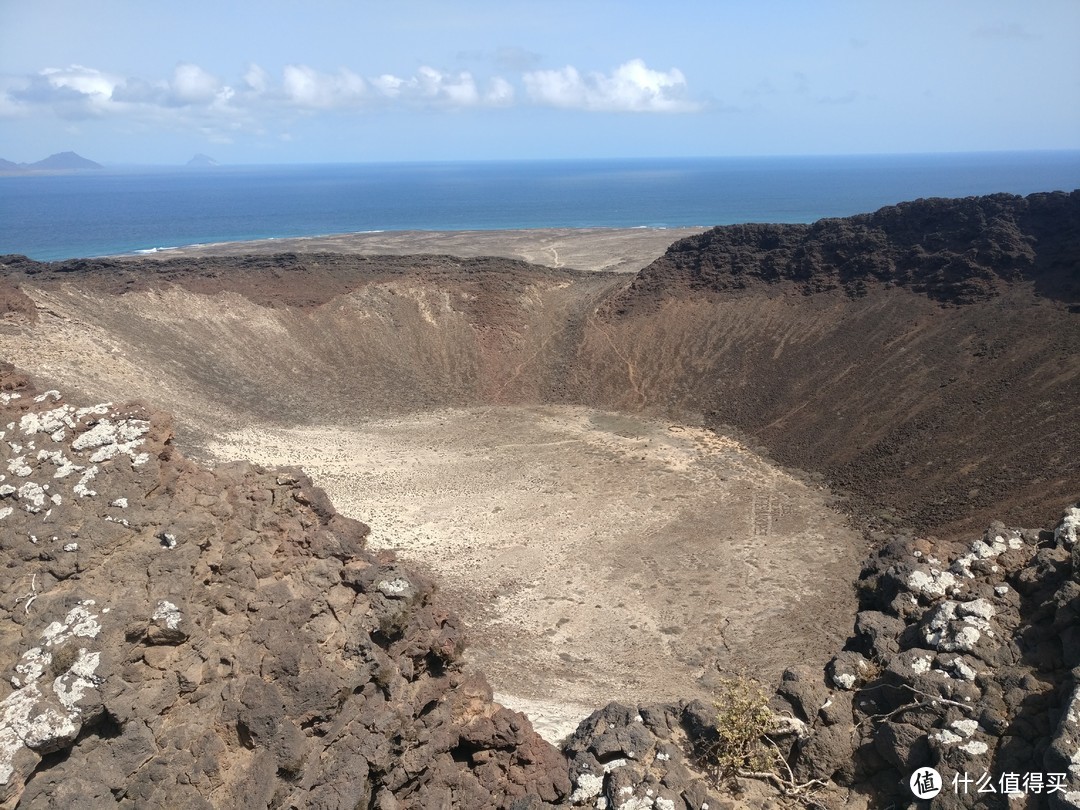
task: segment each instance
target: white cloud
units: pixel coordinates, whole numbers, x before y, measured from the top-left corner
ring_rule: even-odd
[[[610,74],[594,72],[583,75],[572,65],[556,70],[542,70],[525,73],[523,77],[528,94],[537,103],[558,107],[599,111],[634,112],[687,112],[699,109],[699,105],[684,99],[687,86],[683,73],[676,67],[665,72],[649,69],[642,59],[633,59],[619,66]]]
[[[491,106],[508,106],[513,103],[515,95],[514,87],[506,80],[501,77],[496,77],[489,82],[488,88],[484,96],[484,102]]]
[[[303,107],[328,109],[389,101],[443,107],[470,107],[485,103],[503,103],[507,95],[506,87],[496,86],[496,96],[481,95],[474,77],[469,72],[445,73],[428,66],[420,67],[412,77],[401,77],[385,73],[368,80],[344,68],[333,74],[325,74],[303,65],[291,65],[284,68],[282,88],[285,98],[292,104]]]
[[[244,74],[243,79],[248,89],[257,94],[263,93],[268,89],[270,82],[270,76],[263,68],[253,62]]]
[[[300,107],[326,109],[330,108],[355,106],[366,95],[367,85],[363,78],[349,70],[342,68],[335,74],[321,73],[306,65],[287,65],[283,71],[283,90],[286,98]]]
[[[68,89],[104,101],[109,100],[115,87],[121,81],[116,77],[98,70],[78,65],[73,65],[67,68],[46,68],[40,72],[51,87],[59,89]]]
[[[8,93],[11,99],[28,107],[45,104],[50,106],[62,117],[71,119],[93,117],[107,114],[114,105],[112,99],[114,91],[122,81],[120,77],[80,65],[72,65],[65,68],[46,68],[34,76],[26,77],[20,86]]]
[[[405,79],[389,74],[383,74],[371,80],[372,84],[380,93],[388,98],[396,98],[402,94],[402,88],[409,84]]]
[[[490,91],[482,96],[474,77],[467,70],[456,74],[444,73],[429,66],[421,66],[414,76],[405,78],[386,73],[372,80],[373,86],[387,99],[433,104],[442,107],[470,107],[482,104],[502,104],[507,91],[500,86],[501,95],[492,96]],[[509,83],[499,77],[492,82],[501,82],[509,88]]]
[[[590,106],[589,93],[584,80],[575,67],[568,66],[559,70],[549,70],[529,72],[523,76],[528,94],[534,101],[559,107],[574,108],[586,108]]]
[[[173,97],[179,104],[190,104],[209,103],[215,100],[221,90],[227,90],[217,78],[197,65],[189,63],[184,63],[176,66],[170,85],[170,89]]]
[[[368,110],[399,106],[445,110],[508,107],[516,103],[520,87],[498,74],[477,79],[470,71],[447,72],[425,65],[405,77],[387,73],[366,78],[345,67],[326,73],[306,64],[289,64],[276,76],[254,63],[231,82],[192,62],[179,63],[169,76],[157,78],[126,77],[82,65],[48,67],[32,75],[0,75],[0,117],[9,118],[51,114],[64,120],[119,118],[152,126],[232,133],[241,128],[260,133],[268,127],[288,129],[293,116],[345,110]],[[636,58],[608,73],[582,73],[570,66],[557,70],[538,70],[523,74],[524,90],[534,103],[567,108],[614,111],[673,112],[693,110],[699,106],[685,100],[686,79],[678,69],[655,71]]]
[[[423,96],[430,99],[448,103],[453,106],[472,106],[477,104],[481,99],[474,79],[470,73],[464,72],[454,75],[444,74],[433,68],[425,66],[419,69],[417,77],[420,91]]]

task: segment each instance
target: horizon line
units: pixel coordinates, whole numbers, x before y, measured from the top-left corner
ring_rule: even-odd
[[[214,161],[214,166],[188,165],[188,161],[174,163],[156,162],[98,162],[101,169],[181,169],[212,171],[223,168],[257,168],[262,167],[384,165],[484,164],[594,162],[673,161],[862,158],[888,157],[896,158],[1049,154],[1080,154],[1080,146],[1065,148],[946,150],[902,152],[773,153],[769,154],[657,155],[615,156],[608,157],[583,156],[436,158],[409,158],[362,160],[301,160],[270,162],[220,162],[211,156],[202,155]],[[16,169],[0,170],[0,174],[50,174],[92,172],[100,169],[30,169],[31,163],[18,161]],[[68,153],[84,157],[73,150],[64,150],[33,162]]]

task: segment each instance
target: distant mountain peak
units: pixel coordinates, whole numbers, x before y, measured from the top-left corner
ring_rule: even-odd
[[[51,155],[43,160],[30,164],[26,168],[30,170],[63,170],[96,169],[103,168],[101,164],[85,158],[72,151],[66,151]]]
[[[194,167],[198,168],[209,167],[216,167],[220,165],[216,160],[211,157],[201,153],[197,153],[186,164],[187,167]]]

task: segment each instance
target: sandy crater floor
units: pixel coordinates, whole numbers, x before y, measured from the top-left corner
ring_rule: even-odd
[[[700,429],[582,408],[539,406],[448,410],[367,423],[361,428],[250,428],[223,436],[207,448],[218,460],[249,459],[266,465],[300,464],[325,488],[339,510],[372,526],[371,546],[398,550],[401,557],[433,574],[469,629],[468,661],[483,669],[503,703],[527,713],[549,740],[568,734],[582,717],[610,700],[647,701],[709,695],[717,672],[745,671],[768,680],[792,663],[819,662],[849,634],[855,606],[852,585],[866,551],[860,537],[825,505],[827,492],[790,476],[734,441]]]

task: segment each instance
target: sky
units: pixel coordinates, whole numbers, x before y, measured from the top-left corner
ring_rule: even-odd
[[[370,2],[335,0],[232,2],[196,0],[0,0],[0,158],[27,163],[69,149],[105,164],[182,164],[198,152],[234,164],[954,152],[1080,149],[1080,0],[850,0],[711,0],[700,2],[389,0]]]

